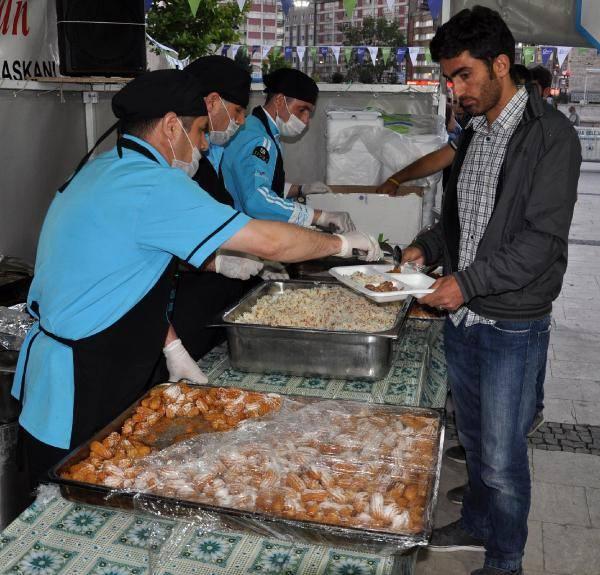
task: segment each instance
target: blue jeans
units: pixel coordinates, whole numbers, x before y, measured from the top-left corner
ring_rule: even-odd
[[[531,485],[528,461],[527,434],[536,412],[536,389],[541,376],[543,382],[550,331],[550,315],[535,321],[499,321],[494,325],[477,324],[466,329],[463,321],[457,329],[448,318],[445,325],[445,345],[449,381],[455,405],[456,421],[460,443],[465,448],[469,483],[463,499],[462,528],[473,536],[484,540],[486,552],[485,565],[499,569],[514,570],[521,566],[527,535],[527,519],[530,507]]]

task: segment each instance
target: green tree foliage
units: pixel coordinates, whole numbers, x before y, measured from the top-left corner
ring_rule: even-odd
[[[381,82],[386,74],[394,83],[396,76],[395,71],[396,67],[394,58],[395,48],[405,45],[405,38],[396,20],[390,21],[383,17],[365,17],[360,25],[351,26],[344,30],[344,39],[343,44],[349,46],[388,46],[392,48],[391,55],[386,65],[380,52],[374,67],[370,60],[370,54],[365,53],[363,64],[359,64],[356,49],[353,53],[352,60],[348,66],[347,79],[360,81],[364,83]]]
[[[249,56],[245,47],[241,47],[237,52],[234,61],[242,68],[251,74],[252,72],[252,65],[250,56]]]
[[[269,73],[273,72],[278,69],[285,68],[291,68],[291,64],[287,61],[281,52],[277,52],[273,49],[269,54],[267,58],[263,60],[262,65],[262,72],[263,76]]]
[[[239,39],[238,28],[244,17],[245,11],[251,3],[247,2],[244,12],[240,12],[237,4],[234,0],[224,3],[214,0],[201,0],[196,16],[192,15],[188,0],[162,0],[154,2],[147,16],[147,28],[150,35],[159,42],[171,47],[177,51],[181,59],[188,57],[192,59],[211,53],[210,45],[218,46],[225,44],[237,43]]]

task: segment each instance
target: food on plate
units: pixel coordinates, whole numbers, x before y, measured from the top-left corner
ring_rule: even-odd
[[[371,291],[380,292],[388,292],[399,291],[402,289],[395,286],[393,282],[389,281],[385,281],[380,284],[376,285],[370,284],[365,284],[365,288]]]
[[[262,295],[250,310],[239,315],[234,321],[238,323],[245,323],[284,327],[293,327],[345,331],[371,332],[388,330],[394,326],[400,306],[398,303],[376,304],[340,286],[289,290],[279,293]]]
[[[393,273],[397,274],[402,273],[402,270],[400,266],[397,266],[387,271],[387,273]]]
[[[64,479],[101,484],[116,488],[131,486],[139,470],[135,461],[156,451],[153,445],[160,435],[167,434],[174,429],[182,430],[173,437],[174,442],[188,439],[201,431],[229,431],[246,419],[260,417],[280,408],[282,399],[279,394],[250,392],[234,388],[200,388],[181,383],[164,386],[157,386],[143,399],[133,415],[124,422],[120,432],[113,432],[101,441],[93,441],[90,445],[90,455],[82,461],[72,466],[61,475]]]
[[[366,274],[358,271],[350,275],[350,279],[371,291],[383,293],[390,292],[401,291],[403,288],[396,285],[391,281],[380,275],[374,274]]]
[[[386,277],[378,274],[368,274],[358,271],[356,271],[349,276],[351,280],[363,286],[370,284],[376,285],[381,283],[387,281]]]

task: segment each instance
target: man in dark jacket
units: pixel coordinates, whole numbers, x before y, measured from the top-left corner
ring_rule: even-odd
[[[440,222],[405,250],[404,260],[432,264],[443,260],[445,275],[434,284],[435,291],[420,301],[450,311],[444,330],[449,380],[455,404],[459,440],[466,450],[469,486],[465,494],[461,520],[434,531],[430,547],[441,550],[486,548],[484,567],[473,575],[519,575],[526,541],[531,488],[526,437],[536,412],[536,384],[544,379],[552,302],[559,294],[567,264],[567,242],[576,196],[581,158],[579,141],[567,118],[542,101],[537,91],[517,87],[508,72],[514,61],[514,38],[497,12],[479,6],[461,11],[439,29],[431,43],[431,53],[453,85],[464,109],[474,117],[461,138],[444,196]]]

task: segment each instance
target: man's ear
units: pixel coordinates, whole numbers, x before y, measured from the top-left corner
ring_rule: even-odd
[[[275,101],[278,108],[280,107],[284,107],[285,105],[285,97],[283,93],[280,93],[275,96]]]
[[[508,56],[504,54],[500,54],[494,59],[493,64],[493,69],[497,78],[503,78],[510,75],[510,60]]]
[[[178,116],[173,112],[169,112],[165,114],[159,123],[159,128],[161,132],[161,135],[166,136],[170,141],[174,140],[181,130],[181,126],[179,122]]]
[[[210,112],[219,102],[220,104],[220,97],[218,93],[216,92],[212,92],[203,98],[207,107]]]

